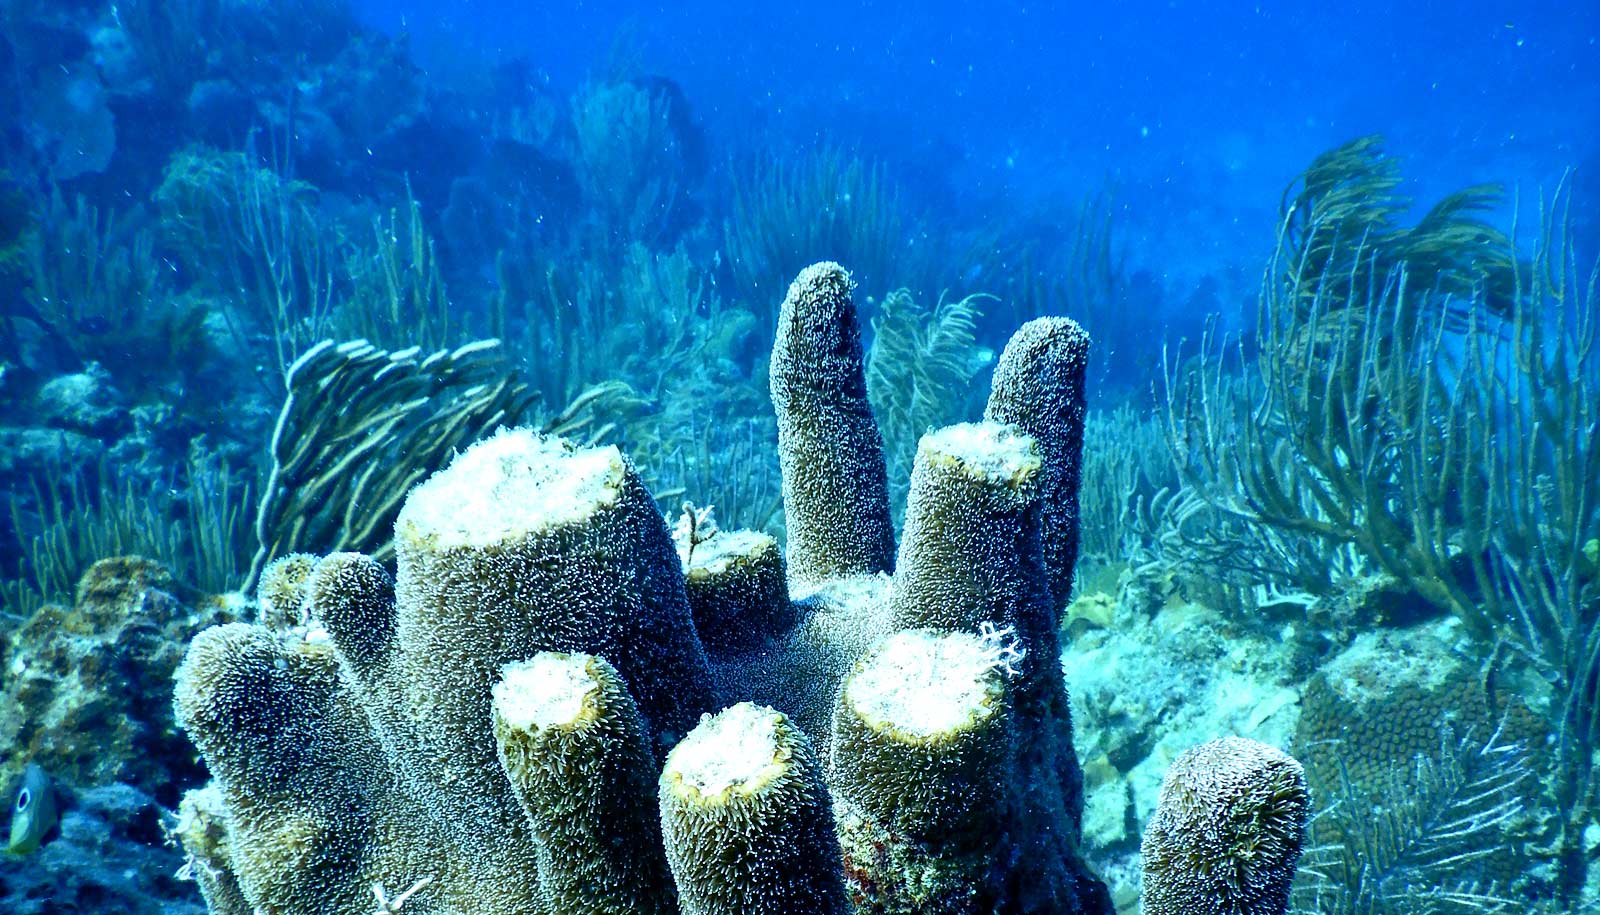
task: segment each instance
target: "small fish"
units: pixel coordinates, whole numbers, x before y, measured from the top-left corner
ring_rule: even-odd
[[[106,317],[96,315],[83,318],[74,324],[75,329],[82,334],[96,337],[105,335],[112,330],[112,324]]]
[[[27,855],[38,849],[57,825],[58,813],[55,791],[48,776],[40,766],[30,763],[25,769],[13,807],[7,852],[14,855]]]

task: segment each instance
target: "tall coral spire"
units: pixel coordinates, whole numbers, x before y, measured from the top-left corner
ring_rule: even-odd
[[[770,369],[771,396],[777,414],[790,573],[799,582],[814,582],[837,576],[885,572],[893,568],[894,548],[882,439],[867,396],[860,321],[851,296],[850,275],[837,263],[825,262],[808,267],[795,278],[781,307]]]
[[[1015,424],[1037,441],[1044,462],[1041,481],[1043,539],[1052,599],[1059,608],[1070,599],[1079,542],[1079,515],[1078,492],[1081,479],[1083,434],[1086,411],[1085,383],[1091,337],[1077,323],[1066,317],[1043,317],[1027,322],[1012,336],[996,365],[985,420]]]

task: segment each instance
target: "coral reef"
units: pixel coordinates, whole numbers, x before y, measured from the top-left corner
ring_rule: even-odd
[[[189,744],[178,731],[165,693],[190,637],[201,628],[233,617],[237,609],[203,598],[177,582],[163,566],[142,558],[105,559],[92,566],[79,583],[73,606],[46,605],[13,632],[3,659],[5,674],[0,693],[0,783],[11,784],[30,761],[70,789],[103,786],[121,782],[168,805],[176,805],[180,791],[204,778]]]
[[[1001,363],[1031,368],[998,377],[991,412],[1006,408],[1059,445],[1049,451],[1018,427],[990,422],[949,427],[924,437],[914,471],[905,533],[891,577],[883,461],[865,396],[848,277],[834,264],[804,270],[791,290],[774,359],[775,403],[790,428],[781,448],[792,515],[815,509],[805,499],[831,500],[829,525],[790,525],[789,612],[780,587],[738,608],[719,603],[703,647],[685,575],[745,577],[728,556],[776,570],[770,539],[714,529],[709,514],[687,505],[677,548],[632,464],[614,448],[582,447],[524,430],[504,431],[474,446],[409,494],[395,525],[396,578],[361,554],[332,554],[282,588],[306,625],[284,629],[232,624],[198,635],[178,676],[176,710],[217,778],[215,793],[192,794],[187,806],[195,865],[209,867],[207,895],[232,899],[229,877],[250,904],[285,914],[359,905],[372,891],[415,912],[646,911],[678,902],[694,913],[806,911],[1109,913],[1111,901],[1078,850],[1082,792],[1058,651],[1055,582],[1071,582],[1071,555],[1044,551],[1044,518],[1071,522],[1085,337],[1063,321],[1024,335]],[[647,783],[662,759],[659,828]],[[750,612],[738,639],[725,638],[729,615]],[[839,533],[870,531],[868,550]]]
[[[70,807],[63,811],[59,836],[26,859],[0,855],[0,910],[16,915],[74,915],[88,911],[110,915],[205,915],[207,909],[195,897],[192,885],[183,881],[183,855],[165,841],[166,813],[153,798],[130,785],[115,783],[76,792]],[[213,908],[214,915],[248,915],[249,909]]]
[[[178,713],[220,780],[229,813],[233,867],[245,896],[258,905],[303,912],[336,899],[354,906],[376,882],[396,893],[424,878],[435,883],[412,904],[431,898],[462,911],[501,911],[542,905],[532,826],[503,771],[490,717],[491,688],[505,666],[546,650],[584,651],[604,656],[629,681],[653,749],[672,744],[711,704],[709,671],[692,625],[677,552],[633,466],[614,449],[581,449],[525,431],[501,433],[472,449],[411,493],[396,522],[397,577],[392,585],[370,558],[336,553],[319,563],[306,585],[306,612],[328,630],[333,644],[286,642],[262,627],[212,629],[197,639],[178,679]],[[315,732],[316,742],[300,750],[286,734]],[[361,758],[362,779],[349,784],[352,758]],[[405,820],[429,824],[402,838]],[[332,859],[320,859],[329,847],[347,850]]]
[[[177,830],[213,911],[739,911],[1132,912],[1140,896],[1139,841],[1171,764],[1189,746],[1234,733],[1292,750],[1320,807],[1296,907],[1326,915],[1596,908],[1600,891],[1600,423],[1600,325],[1587,178],[1565,179],[1534,208],[1480,184],[1415,209],[1397,159],[1369,136],[1323,153],[1286,190],[1256,318],[1237,311],[1259,271],[1231,246],[1183,298],[1162,301],[1196,269],[1143,222],[1140,207],[1184,202],[1136,184],[1101,194],[1019,145],[1000,168],[889,118],[818,109],[779,86],[750,108],[647,71],[653,39],[588,72],[479,52],[416,17],[393,33],[348,0],[0,0],[0,782],[34,763],[63,786],[63,833],[22,861],[0,863],[0,907],[11,911],[190,909],[152,826],[205,771],[176,722],[187,721],[216,781],[183,797]],[[242,620],[193,640],[176,719],[164,696],[184,642],[201,626]],[[1156,369],[1170,381],[1152,422],[1143,398]],[[1177,338],[1204,339],[1198,362],[1159,352]],[[1203,203],[1171,209],[1191,228],[1220,214]],[[662,766],[702,787],[661,793]],[[659,522],[686,506],[675,536]]]
[[[190,886],[177,876],[184,856],[166,841],[165,830],[182,791],[201,783],[207,774],[175,722],[168,692],[187,641],[200,628],[236,617],[245,607],[204,597],[177,581],[164,566],[144,558],[126,557],[97,561],[80,579],[71,605],[45,604],[7,635],[0,660],[0,784],[8,786],[7,807],[24,769],[47,773],[60,821],[43,836],[44,846],[23,856],[0,856],[0,910],[28,915],[56,915],[88,911],[133,915],[203,912]]]

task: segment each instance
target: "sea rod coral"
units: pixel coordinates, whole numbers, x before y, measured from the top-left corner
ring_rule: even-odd
[[[880,437],[865,398],[860,330],[846,271],[827,262],[801,272],[783,305],[771,372],[790,538],[784,557],[762,536],[710,531],[681,554],[632,462],[614,447],[584,447],[527,430],[505,430],[475,445],[409,494],[395,524],[396,574],[359,553],[326,555],[274,601],[300,601],[295,627],[233,624],[197,635],[177,679],[176,710],[216,779],[186,799],[181,836],[213,912],[300,915],[329,912],[498,913],[1045,913],[1110,915],[1109,895],[1078,854],[1082,793],[1054,624],[1072,581],[1073,551],[1047,548],[1046,533],[1074,524],[1087,337],[1065,318],[1040,319],[1018,335],[1025,349],[1001,358],[989,420],[929,433],[915,456],[904,539],[894,544]],[[717,585],[718,577],[769,582],[743,591]]]

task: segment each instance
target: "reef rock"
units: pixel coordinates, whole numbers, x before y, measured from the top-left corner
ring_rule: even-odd
[[[167,842],[163,820],[168,816],[152,797],[126,784],[112,784],[79,793],[62,815],[58,836],[32,855],[19,858],[0,856],[0,910],[12,915],[75,915],[92,912],[98,915],[204,915],[205,908],[194,886],[179,875],[185,861],[181,852]]]
[[[1141,831],[1155,813],[1165,773],[1183,751],[1198,743],[1237,734],[1281,747],[1290,744],[1299,716],[1299,693],[1285,673],[1291,645],[1240,632],[1218,612],[1197,604],[1178,605],[1151,616],[1125,601],[1117,602],[1106,628],[1078,627],[1086,602],[1104,615],[1103,602],[1087,595],[1078,599],[1078,616],[1067,616],[1081,632],[1063,654],[1062,666],[1073,689],[1073,715],[1078,729],[1075,742],[1085,774],[1084,844],[1101,864],[1120,912],[1136,907],[1140,882],[1138,851]]]
[[[0,691],[0,783],[11,783],[30,761],[42,766],[58,784],[81,789],[124,782],[174,807],[182,789],[204,779],[192,747],[174,724],[169,696],[171,679],[189,637],[201,627],[231,618],[231,611],[218,602],[202,602],[197,594],[175,582],[167,568],[146,559],[126,557],[99,561],[81,578],[72,608],[47,604],[12,633],[3,661],[5,674]]]
[[[52,426],[90,434],[102,434],[113,430],[124,416],[120,395],[112,384],[111,374],[98,363],[91,363],[82,371],[57,377],[44,384],[36,396],[38,412]]]

